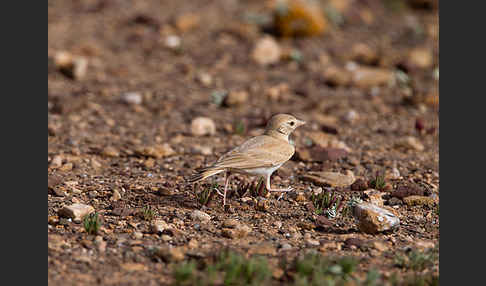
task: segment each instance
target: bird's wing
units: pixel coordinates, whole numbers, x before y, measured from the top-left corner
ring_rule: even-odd
[[[246,169],[273,167],[283,163],[290,159],[294,153],[294,147],[289,143],[264,135],[263,135],[252,138],[241,145],[222,156],[212,167],[223,168]]]

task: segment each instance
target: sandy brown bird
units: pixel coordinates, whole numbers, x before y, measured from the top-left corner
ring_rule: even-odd
[[[266,181],[266,189],[271,192],[288,192],[293,188],[275,189],[271,189],[270,178],[272,173],[280,167],[294,155],[295,147],[289,143],[289,135],[298,127],[306,123],[304,121],[296,119],[294,116],[286,114],[277,114],[272,117],[267,124],[264,134],[250,139],[223,155],[212,165],[204,168],[196,169],[197,173],[189,178],[188,182],[193,183],[223,172],[225,173],[225,179],[224,194],[218,192],[223,198],[223,206],[226,205],[226,196],[229,180],[232,173],[239,173],[247,175],[263,177]]]

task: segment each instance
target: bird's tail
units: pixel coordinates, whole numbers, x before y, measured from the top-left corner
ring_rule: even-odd
[[[188,178],[187,181],[190,183],[194,183],[207,178],[211,176],[215,175],[224,171],[224,169],[221,169],[212,167],[208,167],[206,168],[201,168],[196,170],[197,172]]]

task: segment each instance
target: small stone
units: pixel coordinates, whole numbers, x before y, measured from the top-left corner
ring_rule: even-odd
[[[227,228],[235,228],[240,224],[237,219],[233,219],[229,218],[231,219],[227,219],[223,222],[222,227]]]
[[[338,251],[342,249],[342,243],[334,241],[326,241],[319,249],[319,251],[325,253],[328,251],[332,250],[336,250]]]
[[[389,249],[388,248],[388,247],[384,242],[380,241],[372,241],[370,244],[373,248],[379,251],[383,252]]]
[[[195,220],[204,221],[206,222],[211,220],[211,216],[208,214],[202,211],[198,210],[194,210],[190,215],[191,219]]]
[[[363,43],[357,43],[352,47],[351,52],[351,59],[357,62],[359,62],[367,65],[371,65],[377,62],[378,61],[378,57],[376,52],[367,45]]]
[[[57,155],[53,157],[50,163],[50,167],[54,168],[58,168],[62,166],[62,164],[63,158],[59,155]]]
[[[158,159],[165,157],[170,156],[175,154],[175,152],[172,148],[168,143],[165,143],[161,145],[146,146],[137,148],[135,151],[136,154],[143,156],[152,157]]]
[[[305,242],[307,245],[308,246],[312,247],[319,246],[320,246],[320,242],[318,240],[312,239],[306,239]]]
[[[245,91],[232,91],[225,97],[223,102],[225,106],[236,106],[241,105],[247,102],[249,97],[249,94]]]
[[[112,192],[112,197],[109,199],[112,201],[117,201],[121,199],[121,195],[119,191],[116,189],[115,188]]]
[[[433,56],[431,50],[426,48],[419,47],[419,48],[412,49],[409,53],[408,57],[407,66],[410,68],[417,68],[424,69],[429,68],[432,66],[433,62]]]
[[[136,231],[134,232],[133,233],[133,237],[136,239],[142,239],[143,237],[143,233],[139,232],[140,231]]]
[[[428,249],[435,248],[435,243],[431,241],[419,240],[414,240],[415,246],[418,248],[423,250]]]
[[[393,191],[391,194],[392,197],[396,197],[397,198],[402,199],[406,197],[415,195],[422,196],[427,195],[423,189],[418,186],[414,184],[403,184],[398,187],[397,190]]]
[[[296,192],[295,201],[300,202],[305,202],[307,199],[303,192],[298,192],[297,194]]]
[[[119,151],[115,148],[111,146],[107,146],[102,150],[101,154],[108,157],[118,157],[119,155]]]
[[[164,234],[161,236],[161,240],[166,242],[172,240],[172,237],[166,234]]]
[[[304,161],[322,162],[327,161],[336,161],[346,156],[348,153],[345,149],[329,147],[313,146],[313,147],[309,149],[309,156],[311,157]],[[306,158],[304,154],[299,149],[298,157],[303,156],[302,160]]]
[[[288,243],[284,243],[280,246],[280,250],[283,251],[289,250],[292,249],[292,245],[291,245]]]
[[[88,65],[88,61],[85,57],[79,56],[75,56],[66,51],[62,51],[57,53],[54,57],[54,63],[57,69],[61,72],[66,76],[72,79],[76,80],[80,80],[85,77],[87,71]]]
[[[251,247],[248,251],[248,253],[251,255],[269,255],[273,256],[277,254],[276,248],[270,243],[266,242],[264,242]]]
[[[384,205],[384,201],[382,197],[383,195],[383,193],[377,190],[373,189],[369,189],[363,192],[366,196],[366,201],[378,206],[382,206]]]
[[[258,40],[252,52],[251,57],[259,64],[263,66],[273,64],[279,61],[281,56],[281,49],[277,42],[270,36],[266,36]]]
[[[323,215],[319,215],[316,219],[316,226],[320,228],[325,228],[333,225],[333,222]]]
[[[96,160],[97,159],[91,158],[90,160],[91,166],[92,168],[96,170],[96,169],[100,169],[102,166],[103,165]]]
[[[281,221],[275,221],[271,224],[274,226],[279,229],[281,228],[283,224],[282,223]]]
[[[388,205],[393,206],[397,206],[402,205],[402,200],[399,199],[395,197],[391,197],[393,198],[390,198],[387,202]]]
[[[267,211],[269,207],[269,203],[267,199],[263,198],[259,197],[257,203],[255,206],[256,210],[261,211]]]
[[[193,147],[192,145],[192,151],[197,154],[207,155],[211,155],[213,152],[211,147],[209,146],[194,145]]]
[[[199,14],[193,13],[186,13],[186,14],[179,15],[175,21],[175,24],[176,28],[182,32],[186,32],[195,28],[199,25],[200,21],[200,17]]]
[[[366,246],[366,242],[364,240],[357,238],[352,237],[345,240],[344,245],[348,247],[355,246],[358,248],[362,249]]]
[[[278,34],[283,37],[308,37],[322,35],[328,30],[328,22],[324,15],[322,8],[319,4],[319,2],[312,1],[292,0],[282,2],[280,1],[276,2],[274,16],[274,26]]]
[[[418,151],[423,151],[425,148],[423,144],[416,138],[411,136],[409,136],[402,138],[396,142],[395,146],[398,147],[402,147]]]
[[[404,198],[403,197],[403,201],[406,205],[411,206],[421,206],[426,205],[424,206],[432,207],[435,203],[434,199],[430,197],[425,196],[411,195],[413,196],[408,196]]]
[[[143,165],[147,168],[149,168],[149,169],[154,167],[156,162],[153,158],[148,158],[148,159],[143,161]]]
[[[246,225],[242,224],[239,224],[233,228],[223,228],[221,232],[222,236],[225,237],[233,239],[237,238],[241,238],[245,237],[251,232],[251,228]]]
[[[385,85],[391,83],[394,79],[394,75],[392,71],[385,69],[381,68],[363,67],[358,67],[353,70],[352,77],[352,84],[359,88],[371,88],[375,86],[380,86]]]
[[[390,170],[387,170],[386,174],[385,175],[385,179],[392,180],[396,180],[400,179],[401,175],[399,171],[396,167],[395,167]]]
[[[308,172],[308,174],[305,174],[300,177],[301,179],[306,181],[310,181],[320,186],[343,187],[349,187],[353,182],[354,184],[355,178],[353,172],[349,170],[346,170],[346,174],[344,174],[333,172]]]
[[[58,212],[59,216],[61,217],[65,217],[73,219],[76,222],[81,222],[81,221],[84,217],[85,216],[95,211],[95,210],[92,206],[78,203],[76,203],[69,206],[65,206],[61,209]]]
[[[161,233],[165,230],[170,228],[169,226],[164,220],[160,219],[157,219],[152,222],[150,228],[151,226],[151,231],[156,234],[160,234]]]
[[[337,139],[336,136],[322,132],[310,132],[305,135],[315,144],[324,148],[328,148],[343,149],[347,152],[351,152],[351,150],[344,142]],[[325,125],[329,124],[325,124],[321,123],[321,124]]]
[[[104,241],[103,237],[98,235],[97,237],[96,235],[94,242],[99,252],[104,253],[106,249],[107,243],[108,242]]]
[[[80,80],[84,78],[87,72],[88,65],[88,61],[86,58],[82,57],[77,57],[74,59],[73,66],[71,74],[72,72],[72,78],[78,80]]]
[[[176,262],[184,260],[185,255],[182,248],[180,247],[162,247],[157,249],[156,250],[154,254],[156,255],[156,256],[161,258],[168,263],[171,262]]]
[[[165,44],[168,48],[172,49],[176,49],[180,47],[181,45],[181,39],[179,36],[173,35],[169,35],[171,36],[167,36],[165,40]]]
[[[66,163],[62,165],[59,169],[59,171],[67,172],[72,170],[73,168],[73,163],[69,163],[71,162],[67,163]]]
[[[194,119],[193,119],[191,123],[191,132],[194,136],[198,136],[213,135],[216,133],[216,127],[214,122],[211,118],[203,117],[198,117]]]
[[[143,99],[142,95],[140,93],[136,92],[127,92],[122,95],[122,101],[128,104],[139,105],[142,103]]]
[[[198,248],[199,244],[197,240],[193,238],[194,239],[192,239],[188,242],[188,246],[190,249],[194,249]]]
[[[199,73],[198,73],[196,78],[198,82],[202,84],[203,86],[208,87],[213,83],[213,79],[211,75],[207,73],[203,72]]]
[[[351,81],[352,76],[351,73],[344,69],[334,66],[329,66],[324,70],[323,74],[324,82],[329,85],[332,86],[347,86]]]
[[[359,222],[359,229],[366,233],[374,234],[394,229],[398,227],[400,223],[400,221],[398,217],[390,211],[381,207],[365,202],[354,205],[354,215],[358,218]]]
[[[351,185],[351,190],[356,191],[363,191],[367,189],[368,189],[368,185],[367,181],[363,180],[364,179],[359,178],[352,184]]]
[[[272,277],[277,280],[281,279],[285,273],[284,270],[278,267],[277,267],[272,270]]]
[[[353,109],[351,109],[344,114],[343,119],[344,121],[353,124],[357,119],[358,121],[359,116],[357,112]]]
[[[264,91],[265,96],[267,96],[270,100],[277,101],[281,98],[284,93],[288,92],[289,88],[289,85],[286,83],[282,83],[268,88]]]
[[[147,270],[147,266],[141,263],[132,263],[128,262],[130,263],[124,263],[120,264],[121,269],[128,272],[145,271]]]

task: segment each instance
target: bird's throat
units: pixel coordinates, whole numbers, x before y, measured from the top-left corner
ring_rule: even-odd
[[[266,130],[264,134],[272,137],[276,139],[282,140],[286,142],[289,142],[289,134],[287,134],[280,132],[277,130]]]

